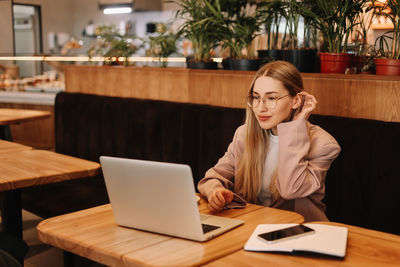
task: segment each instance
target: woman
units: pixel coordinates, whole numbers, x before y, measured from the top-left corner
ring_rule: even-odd
[[[339,155],[340,147],[334,138],[320,127],[310,124],[307,120],[311,112],[315,109],[317,102],[315,97],[303,91],[303,85],[301,76],[297,69],[290,63],[282,61],[276,61],[265,65],[259,69],[254,78],[249,91],[245,124],[238,128],[227,151],[214,167],[207,171],[204,178],[198,183],[198,190],[208,199],[210,211],[215,211],[239,205],[244,206],[246,201],[257,204],[298,212],[308,221],[320,220],[328,220],[325,214],[325,206],[322,202],[325,192],[325,176],[332,162]]]

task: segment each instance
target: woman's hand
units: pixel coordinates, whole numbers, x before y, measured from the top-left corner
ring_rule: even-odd
[[[209,198],[208,200],[209,204],[208,205],[209,209],[213,212],[216,212],[222,210],[225,205],[231,203],[233,199],[233,192],[225,188],[217,188]]]
[[[294,116],[293,120],[302,119],[303,119],[307,120],[309,117],[311,113],[315,108],[317,104],[317,102],[316,98],[312,95],[304,91],[303,91],[298,94],[299,96],[304,98],[304,104],[300,111]]]

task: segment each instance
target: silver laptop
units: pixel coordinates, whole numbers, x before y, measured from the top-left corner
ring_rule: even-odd
[[[139,160],[102,156],[100,160],[103,173],[115,220],[118,225],[184,238],[199,241],[206,241],[229,230],[242,224],[243,221],[235,219],[209,215],[199,213],[191,169],[188,165]]]

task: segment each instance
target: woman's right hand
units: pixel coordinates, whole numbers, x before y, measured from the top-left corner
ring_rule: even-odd
[[[233,199],[233,192],[225,188],[217,188],[212,194],[209,198],[208,201],[209,202],[208,206],[211,211],[212,212],[216,212],[222,210],[225,205],[231,203]]]

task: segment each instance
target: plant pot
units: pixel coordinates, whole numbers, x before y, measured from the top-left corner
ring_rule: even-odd
[[[374,72],[374,65],[372,61],[369,56],[364,55],[358,56],[354,55],[356,56],[353,56],[353,67],[356,68],[356,72],[360,74],[373,74]]]
[[[218,63],[216,62],[211,62],[213,61],[208,62],[200,61],[194,61],[190,60],[188,61],[187,62],[187,68],[192,69],[217,69],[218,67]]]
[[[304,49],[300,50],[282,50],[282,59],[291,63],[301,72],[311,73],[315,71],[314,64],[317,50],[315,49]]]
[[[222,65],[223,69],[228,70],[233,70],[233,59],[229,58],[224,58],[222,61]]]
[[[282,60],[282,50],[272,49],[270,50],[257,50],[259,59],[260,58],[268,58],[270,60]]]
[[[339,73],[344,74],[347,68],[351,65],[352,61],[352,54],[344,53],[319,53],[320,59],[320,60],[321,73]]]
[[[265,61],[261,59],[232,59],[232,63],[233,69],[234,70],[255,71],[259,69],[260,67]]]
[[[376,74],[379,75],[398,76],[400,76],[400,59],[390,59],[382,58],[378,58],[374,60],[376,68]]]

